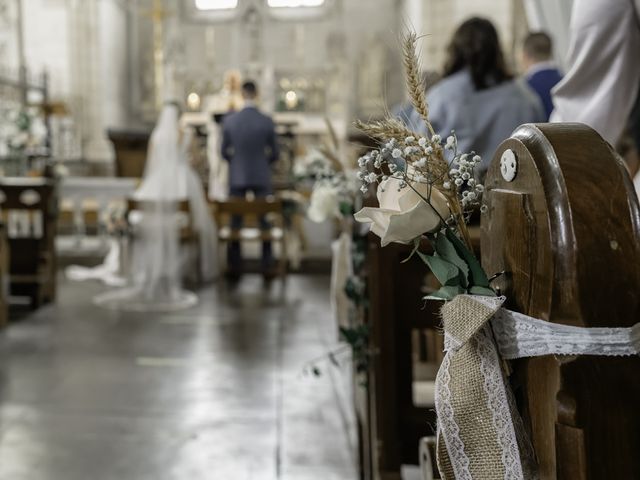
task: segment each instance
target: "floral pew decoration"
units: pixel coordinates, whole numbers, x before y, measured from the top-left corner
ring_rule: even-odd
[[[427,264],[442,285],[440,290],[430,295],[430,298],[449,300],[460,294],[495,296],[486,274],[473,254],[467,224],[473,210],[479,206],[484,188],[474,177],[474,170],[481,162],[480,156],[470,153],[459,152],[454,132],[443,141],[430,124],[424,90],[418,78],[419,68],[415,53],[416,35],[411,33],[404,41],[404,62],[408,86],[414,107],[427,126],[431,138],[418,136],[397,119],[389,118],[373,123],[356,122],[357,127],[380,142],[380,148],[371,151],[359,159],[358,177],[362,182],[361,191],[367,193],[371,185],[377,185],[378,208],[365,207],[355,214],[356,221],[370,224],[372,232],[380,237],[382,246],[395,242],[415,245],[411,255],[416,254]],[[428,255],[420,252],[421,239],[426,237],[434,247],[434,254]]]
[[[33,107],[25,108],[17,107],[0,110],[0,153],[1,167],[4,176],[16,176],[25,174],[29,167],[29,157],[42,156],[47,154],[46,144],[47,130],[44,119],[37,108]]]
[[[346,156],[342,151],[334,128],[329,119],[325,119],[330,141],[309,152],[304,163],[297,173],[297,179],[311,181],[312,187],[306,216],[314,223],[336,222],[339,230],[338,237],[331,243],[332,255],[330,295],[332,311],[338,327],[339,338],[344,344],[332,350],[327,354],[308,363],[304,369],[318,375],[321,371],[319,364],[327,360],[336,367],[340,365],[342,356],[349,355],[357,373],[365,373],[368,368],[368,327],[360,323],[362,311],[367,305],[365,283],[361,277],[365,261],[366,237],[360,228],[354,228],[353,214],[362,201],[359,194],[360,182],[354,160],[352,168],[344,159]]]
[[[474,168],[482,161],[477,155],[458,151],[454,132],[443,141],[430,124],[428,108],[418,74],[420,70],[416,55],[417,35],[409,33],[403,40],[403,58],[408,89],[415,109],[426,125],[429,136],[419,136],[394,117],[368,123],[357,122],[358,128],[378,141],[379,147],[361,157],[359,163],[363,194],[375,186],[379,203],[377,208],[365,207],[355,214],[355,220],[370,225],[371,231],[379,237],[383,246],[393,242],[413,245],[411,256],[417,255],[440,282],[441,288],[424,299],[445,301],[441,310],[445,340],[445,355],[436,379],[437,445],[436,449],[438,468],[443,479],[528,479],[537,477],[534,451],[518,412],[504,369],[504,360],[545,355],[636,355],[640,353],[640,324],[630,328],[581,328],[551,323],[501,308],[505,300],[493,290],[489,276],[473,253],[467,224],[473,209],[487,210],[481,205],[484,189],[474,175]],[[425,241],[432,245],[432,254],[421,251]]]

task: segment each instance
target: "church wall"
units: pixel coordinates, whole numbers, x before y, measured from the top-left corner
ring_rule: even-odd
[[[358,98],[353,90],[359,87],[358,77],[376,75],[380,82],[371,82],[361,94],[375,97],[376,109],[367,104],[366,113],[381,112],[384,96],[394,104],[402,94],[399,74],[390,67],[397,64],[395,58],[396,40],[400,17],[399,0],[380,0],[373,2],[366,0],[337,0],[328,2],[328,7],[319,17],[294,21],[273,18],[263,2],[255,0],[243,4],[250,8],[240,9],[239,18],[222,22],[206,23],[192,18],[182,10],[180,38],[167,40],[183,44],[184,89],[202,94],[213,93],[220,88],[224,72],[229,69],[240,68],[250,75],[262,79],[266,70],[274,69],[276,78],[283,76],[300,77],[311,80],[322,79],[326,84],[329,111],[352,112],[358,110]],[[258,15],[253,17],[246,13],[253,6]],[[148,19],[140,18],[141,23],[151,23]]]
[[[274,18],[263,0],[243,0],[237,18],[223,21],[205,21],[193,18],[185,7],[189,0],[164,0],[166,11],[164,53],[175,77],[176,96],[183,99],[193,90],[203,96],[216,92],[221,86],[223,73],[230,68],[239,68],[262,83],[267,110],[275,104],[278,80],[284,77],[322,82],[326,98],[326,113],[346,121],[355,115],[367,117],[380,114],[385,106],[392,106],[405,96],[396,39],[406,24],[426,35],[422,41],[422,60],[426,69],[441,69],[446,46],[453,31],[460,22],[474,14],[487,16],[495,22],[510,60],[515,60],[514,40],[519,41],[525,33],[521,17],[524,10],[510,0],[329,0],[320,16],[296,21]],[[153,0],[23,0],[26,58],[32,72],[46,70],[50,73],[52,97],[69,103],[81,132],[84,157],[109,162],[113,155],[104,134],[107,128],[146,125],[155,121],[157,100],[154,88],[152,21],[148,11],[152,8]],[[0,36],[0,50],[6,66],[12,57],[3,51]]]
[[[76,140],[79,146],[77,155],[88,160],[111,162],[113,155],[112,149],[106,137],[106,129],[110,127],[122,127],[128,123],[126,90],[128,85],[126,57],[127,47],[126,22],[127,1],[117,0],[21,0],[23,8],[23,23],[26,65],[32,74],[39,74],[45,71],[49,74],[50,97],[55,101],[64,103],[73,116]]]
[[[0,0],[0,66],[4,74],[17,74],[19,63],[18,40],[18,24],[17,26],[18,13],[17,4],[10,0]]]
[[[50,89],[52,97],[67,97],[71,92],[71,78],[69,26],[66,0],[22,0],[23,10],[23,15],[25,54],[26,63],[32,74],[40,74],[47,70],[50,80]]]

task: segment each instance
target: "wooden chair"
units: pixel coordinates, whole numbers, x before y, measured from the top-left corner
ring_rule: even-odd
[[[287,273],[286,245],[285,224],[284,219],[283,204],[281,200],[270,198],[249,200],[237,198],[232,198],[226,201],[212,203],[212,208],[218,231],[218,253],[226,258],[226,245],[231,241],[246,242],[260,242],[269,241],[280,246],[280,255],[278,263],[278,274],[284,279]],[[234,215],[242,218],[242,228],[236,229],[232,228],[231,219]],[[266,217],[271,226],[267,231],[260,228],[260,217]]]
[[[498,148],[487,174],[485,202],[489,209],[482,219],[482,262],[489,275],[504,271],[495,284],[508,299],[508,308],[554,323],[586,327],[630,327],[640,320],[640,211],[636,194],[625,168],[610,147],[596,132],[581,124],[523,125]],[[544,356],[510,362],[513,372],[510,378],[518,406],[532,439],[539,464],[541,479],[579,480],[640,478],[640,357]],[[515,177],[509,182],[511,165],[515,166]]]
[[[57,202],[53,180],[37,178],[5,178],[0,180],[0,207],[2,218],[6,225],[10,255],[9,270],[10,292],[15,295],[26,295],[30,297],[32,306],[37,307],[43,302],[54,301],[56,294],[56,278],[57,260],[55,248],[55,237],[57,210]]]
[[[179,239],[181,245],[191,248],[194,252],[192,270],[195,275],[195,279],[198,284],[202,283],[201,268],[200,245],[200,237],[194,226],[189,201],[187,200],[175,201],[175,213],[181,215],[180,224]],[[130,238],[135,239],[136,235],[135,222],[131,219],[133,212],[151,212],[158,207],[158,202],[150,200],[138,200],[128,197],[127,202],[126,218],[131,227],[130,232]],[[181,222],[184,218],[184,223]]]

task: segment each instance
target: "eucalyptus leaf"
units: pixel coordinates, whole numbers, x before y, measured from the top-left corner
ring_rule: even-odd
[[[456,250],[469,267],[469,275],[470,285],[489,288],[490,287],[488,278],[482,267],[476,257],[456,235],[453,231],[447,228],[446,233],[447,237],[454,246]]]
[[[493,289],[485,287],[478,286],[474,286],[469,289],[469,293],[472,295],[489,296],[496,296],[495,292]]]
[[[353,206],[348,202],[343,201],[339,203],[339,208],[341,215],[345,216],[345,217],[353,214]]]
[[[350,328],[344,327],[340,327],[339,330],[341,335],[345,340],[348,343],[353,344],[357,339],[357,332]]]
[[[439,282],[443,285],[450,284],[453,280],[457,284],[459,283],[460,271],[457,266],[440,257],[425,254],[417,251],[417,255],[426,263]]]
[[[468,288],[469,267],[465,260],[461,257],[452,242],[447,238],[446,234],[440,233],[436,236],[435,249],[438,255],[449,262],[457,266],[460,270],[462,279],[461,284],[464,288]]]

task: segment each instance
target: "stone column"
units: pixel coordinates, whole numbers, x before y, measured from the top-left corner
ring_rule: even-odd
[[[110,164],[114,159],[113,148],[107,137],[107,128],[123,128],[127,123],[127,32],[127,18],[126,3],[115,0],[68,0],[71,32],[72,79],[76,100],[77,121],[82,127],[82,135],[83,157],[92,162]]]
[[[128,74],[128,56],[127,51],[129,47],[128,41],[127,6],[128,2],[120,0],[99,0],[98,16],[99,20],[98,28],[99,32],[99,70],[102,81],[102,122],[104,128],[121,128],[127,126],[128,122],[127,110],[129,81]]]

